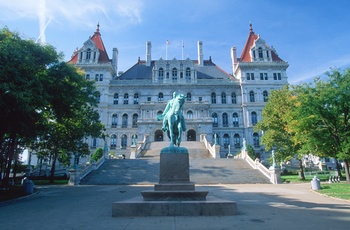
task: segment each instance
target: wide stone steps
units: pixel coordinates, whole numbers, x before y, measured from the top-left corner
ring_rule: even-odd
[[[153,158],[145,158],[141,159],[128,159],[108,160],[97,170],[93,171],[82,180],[80,184],[85,185],[121,185],[144,184],[155,184],[159,182],[159,159]],[[224,158],[218,159],[202,158],[190,159],[190,181],[199,184],[249,184],[270,183],[268,179],[257,170],[252,169],[243,159],[228,159]]]
[[[181,147],[184,147],[188,149],[190,159],[195,159],[199,158],[202,159],[209,158],[213,158],[205,147],[204,143],[200,142],[190,141],[183,141],[185,142],[181,142]],[[170,142],[168,141],[164,141],[160,142],[154,142],[150,143],[149,149],[146,152],[141,158],[145,158],[149,159],[151,158],[155,158],[159,159],[160,151],[164,148],[169,146]]]

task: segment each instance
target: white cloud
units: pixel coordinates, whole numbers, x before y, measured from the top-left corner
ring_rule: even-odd
[[[95,27],[98,21],[104,21],[109,24],[110,27],[120,27],[132,24],[137,24],[142,22],[142,18],[141,14],[143,7],[143,2],[140,0],[92,0],[88,1],[84,0],[54,0],[56,1],[44,0],[40,1],[34,0],[28,0],[24,1],[18,0],[0,0],[0,20],[14,20],[26,18],[42,18],[44,13],[47,20],[52,17],[56,23],[66,26],[72,26]],[[45,4],[45,9],[40,9],[40,3]],[[118,21],[113,21],[112,18],[114,18]]]

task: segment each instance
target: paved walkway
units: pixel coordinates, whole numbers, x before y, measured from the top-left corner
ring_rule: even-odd
[[[150,185],[107,185],[63,186],[37,186],[39,193],[26,198],[13,201],[0,203],[0,229],[5,230],[24,229],[48,229],[52,230],[81,229],[87,230],[92,229],[115,229],[136,230],[159,229],[163,230],[202,229],[219,230],[230,229],[267,229],[271,230],[276,229],[280,230],[299,229],[325,230],[334,229],[348,229],[350,225],[350,202],[322,196],[310,190],[310,184],[282,184],[278,185],[264,184],[196,185],[197,190],[209,190],[209,195],[237,202],[238,215],[227,217],[149,217],[127,218],[115,218],[111,217],[113,202],[125,200],[140,195],[140,191],[154,188]]]

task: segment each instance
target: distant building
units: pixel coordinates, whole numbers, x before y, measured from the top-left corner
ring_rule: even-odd
[[[232,74],[227,73],[214,63],[211,58],[204,59],[202,40],[198,42],[198,60],[189,59],[181,60],[174,58],[170,60],[165,60],[161,58],[157,60],[152,59],[152,45],[150,41],[146,41],[146,56],[144,61],[140,59],[126,71],[118,73],[118,49],[113,47],[112,59],[109,58],[103,43],[98,25],[96,30],[92,37],[85,41],[82,48],[75,50],[69,63],[76,65],[85,71],[85,78],[95,81],[99,94],[98,98],[99,102],[98,110],[103,124],[104,123],[109,136],[105,142],[99,139],[88,139],[91,149],[99,147],[106,149],[110,152],[128,151],[134,134],[139,142],[147,138],[151,141],[163,141],[168,139],[161,129],[162,122],[156,120],[157,115],[162,113],[168,100],[171,100],[174,90],[187,96],[183,111],[186,121],[187,129],[182,138],[185,141],[199,141],[201,134],[205,134],[208,141],[213,142],[216,133],[218,143],[221,147],[220,154],[223,158],[228,152],[229,146],[232,154],[239,152],[245,139],[263,159],[268,156],[260,142],[262,134],[254,131],[253,127],[261,118],[262,111],[271,91],[280,88],[287,83],[287,73],[288,63],[282,60],[274,49],[266,44],[262,38],[254,33],[251,24],[247,41],[240,57],[237,57],[235,46],[231,48],[232,66]]]

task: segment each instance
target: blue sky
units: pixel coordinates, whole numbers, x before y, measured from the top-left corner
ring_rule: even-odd
[[[40,35],[42,40],[54,46],[65,55],[67,61],[76,47],[80,48],[96,28],[96,24],[100,22],[100,30],[108,55],[112,58],[112,50],[115,46],[119,51],[119,71],[125,71],[137,62],[138,57],[145,59],[145,45],[147,41],[152,41],[152,59],[165,58],[165,43],[167,39],[171,43],[168,47],[168,59],[174,58],[181,59],[182,53],[181,44],[184,40],[184,57],[197,60],[197,41],[201,40],[203,44],[204,59],[212,58],[213,62],[229,73],[232,73],[231,67],[230,50],[232,46],[237,47],[237,54],[241,53],[249,32],[249,22],[252,22],[255,33],[260,35],[269,45],[274,47],[281,58],[289,63],[287,74],[291,83],[298,83],[321,74],[333,67],[339,67],[350,66],[350,15],[347,11],[350,7],[350,2],[346,0],[331,1],[327,0],[308,1],[302,0],[281,1],[277,0],[128,0],[0,0],[0,27],[7,26],[10,30],[19,32],[23,38],[37,40]]]

